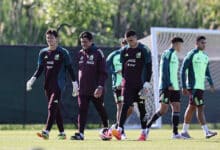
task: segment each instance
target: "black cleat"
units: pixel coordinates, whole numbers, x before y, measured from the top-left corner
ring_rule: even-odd
[[[70,140],[84,140],[84,136],[83,136],[79,133],[75,133],[75,135],[71,136]]]
[[[217,135],[217,132],[209,131],[208,132],[206,135],[207,140],[208,139],[212,137]]]

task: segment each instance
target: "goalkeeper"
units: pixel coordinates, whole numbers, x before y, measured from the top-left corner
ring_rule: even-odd
[[[171,41],[171,48],[167,50],[165,50],[161,57],[160,64],[160,76],[159,80],[160,98],[160,107],[158,111],[154,114],[147,124],[146,132],[148,136],[150,127],[159,117],[163,115],[168,111],[169,105],[171,105],[172,111],[172,117],[173,133],[172,138],[175,139],[181,139],[182,137],[178,132],[179,117],[180,111],[180,92],[178,80],[178,72],[179,62],[177,54],[181,49],[182,43],[183,43],[183,39],[179,37],[174,37]]]
[[[109,71],[109,72],[112,76],[112,88],[115,101],[117,108],[116,119],[117,123],[112,126],[116,126],[117,127],[119,123],[121,111],[122,111],[123,101],[121,92],[122,72],[122,65],[120,61],[120,53],[122,48],[127,45],[127,41],[125,39],[121,39],[121,48],[117,50],[116,50],[109,54],[106,61],[107,63],[107,67]],[[127,118],[131,114],[133,110],[133,106],[130,106],[127,113]],[[122,133],[122,139],[126,139],[126,137],[125,133]]]
[[[151,53],[149,49],[145,46],[137,41],[137,39],[136,32],[131,30],[125,33],[125,38],[128,43],[129,44],[122,48],[120,57],[122,65],[122,78],[123,76],[122,85],[122,92],[124,99],[124,103],[123,105],[119,123],[119,128],[118,126],[117,130],[112,130],[112,135],[116,137],[116,139],[121,140],[121,135],[124,129],[124,125],[127,117],[127,113],[130,106],[132,106],[134,102],[137,102],[139,111],[140,111],[140,118],[142,130],[141,135],[138,140],[145,140],[145,135],[146,123],[147,122],[143,121],[146,111],[145,106],[145,100],[141,99],[140,100],[139,94],[138,94],[141,89],[144,89],[145,93],[147,93],[149,89],[151,76],[152,74],[152,68]]]
[[[44,139],[48,139],[49,137],[49,133],[55,120],[57,124],[60,134],[58,135],[58,139],[66,139],[66,135],[64,132],[63,121],[60,109],[60,104],[61,94],[64,89],[65,85],[65,79],[66,69],[69,73],[73,84],[73,94],[76,96],[78,92],[78,85],[76,81],[72,66],[72,62],[71,61],[70,56],[67,50],[59,46],[58,45],[58,32],[52,29],[49,29],[46,33],[46,39],[48,46],[40,51],[38,59],[38,67],[35,73],[27,83],[26,86],[26,90],[29,91],[32,89],[32,86],[37,78],[41,75],[44,70],[45,80],[44,85],[45,93],[48,99],[48,113],[46,125],[45,129],[40,133],[37,133],[38,136]]]

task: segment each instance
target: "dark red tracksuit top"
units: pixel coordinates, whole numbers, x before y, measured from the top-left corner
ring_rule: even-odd
[[[95,89],[99,86],[103,86],[104,87],[105,82],[107,78],[106,61],[103,52],[99,49],[93,44],[89,49],[85,50],[81,49],[78,54],[77,58],[77,62],[79,70],[78,72],[79,88],[79,95],[90,95],[88,96],[94,95],[94,93]]]

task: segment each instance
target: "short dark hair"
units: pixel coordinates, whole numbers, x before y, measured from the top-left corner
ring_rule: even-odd
[[[122,45],[127,45],[127,43],[126,39],[122,38],[120,42]]]
[[[131,36],[136,36],[136,32],[132,30],[127,31],[125,34],[126,39],[127,38]]]
[[[48,29],[46,32],[46,36],[48,34],[53,35],[55,35],[53,36],[57,38],[58,36],[58,32],[54,29]]]
[[[83,38],[87,38],[88,40],[92,40],[93,39],[93,35],[89,32],[87,31],[85,31],[81,33],[79,37],[80,39]]]
[[[179,42],[183,43],[184,42],[182,38],[180,37],[173,37],[171,41],[172,44]]]
[[[202,40],[206,40],[206,37],[204,36],[199,36],[196,38],[196,42],[198,42]]]

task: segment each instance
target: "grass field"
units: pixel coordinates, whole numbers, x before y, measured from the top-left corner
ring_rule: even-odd
[[[70,136],[73,134],[74,130],[65,130],[68,138],[67,140],[56,140],[57,133],[58,135],[57,130],[52,130],[50,134],[50,140],[44,140],[37,137],[36,134],[39,130],[33,129],[28,130],[0,130],[0,150],[75,150],[108,150],[167,150],[220,150],[220,135],[217,136],[210,139],[205,139],[203,133],[201,129],[196,129],[190,130],[191,136],[194,138],[190,140],[171,140],[171,129],[157,129],[151,130],[149,139],[144,142],[135,141],[139,135],[140,131],[138,130],[128,130],[126,131],[128,139],[125,141],[118,141],[114,139],[110,141],[101,141],[98,136],[98,130],[86,130],[85,134],[87,138],[83,141],[73,141],[69,140]],[[220,134],[220,129],[218,130]]]

